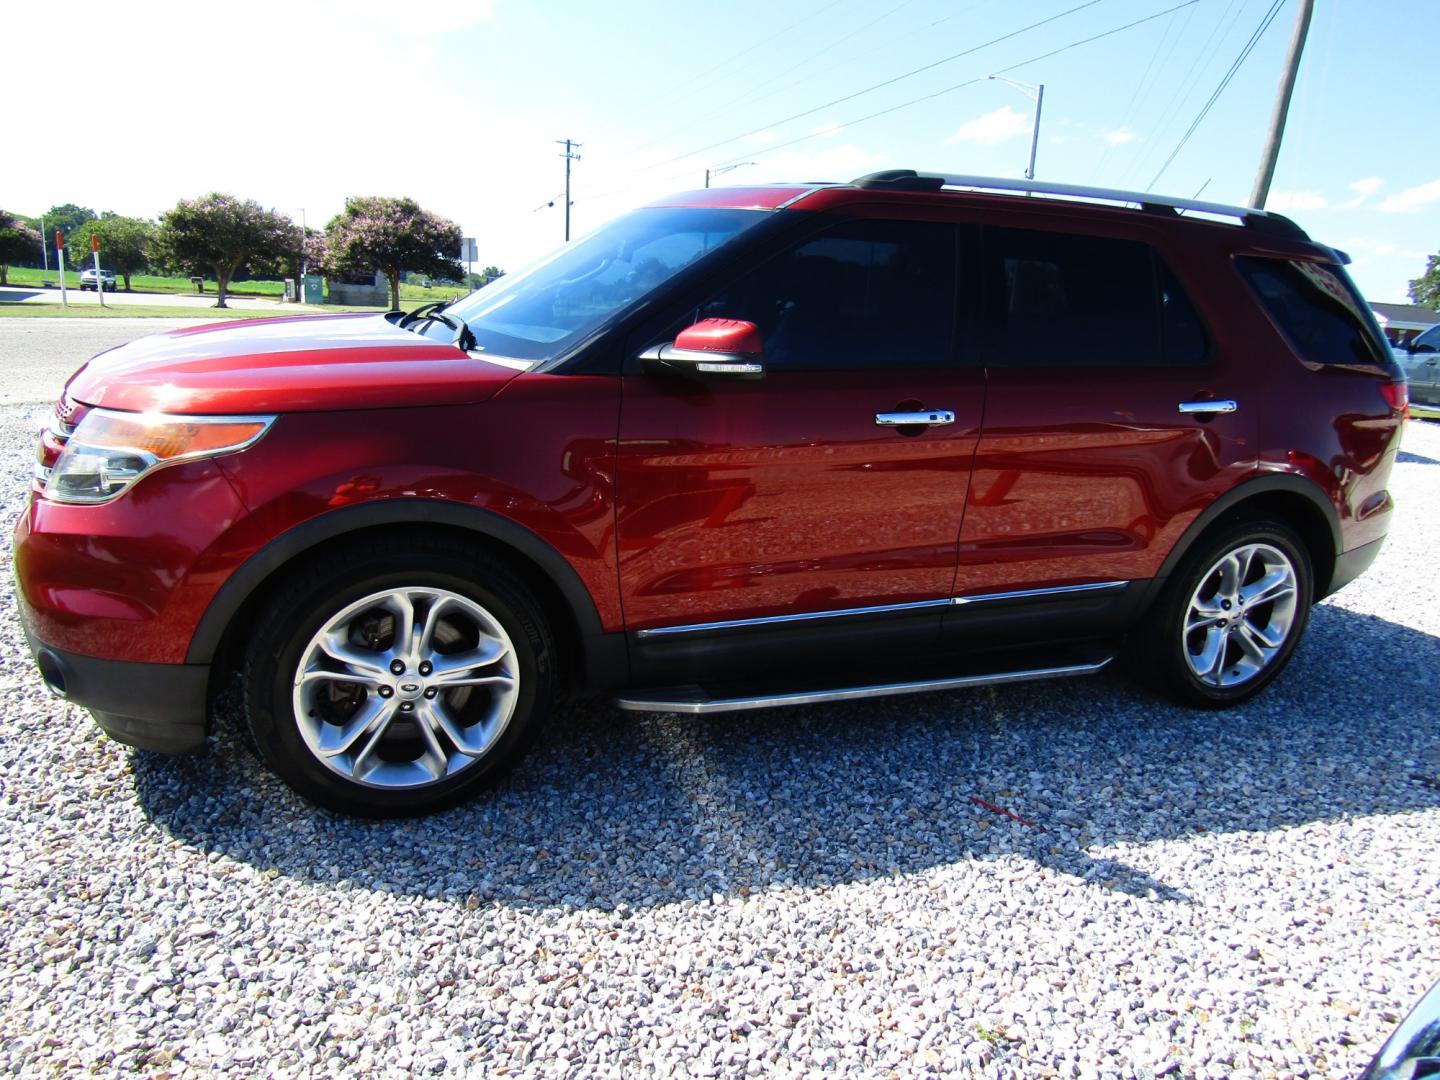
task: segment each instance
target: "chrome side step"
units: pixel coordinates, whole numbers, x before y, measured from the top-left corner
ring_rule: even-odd
[[[698,715],[834,702],[1081,676],[1098,673],[1114,660],[1112,656],[1093,662],[1053,667],[902,682],[896,682],[836,689],[801,691],[752,696],[717,698],[706,697],[700,687],[682,688],[695,691],[692,696],[677,695],[677,688],[645,694],[616,697],[613,704],[626,711],[675,713]]]

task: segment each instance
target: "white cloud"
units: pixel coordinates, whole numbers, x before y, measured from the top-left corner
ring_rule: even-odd
[[[1325,209],[1330,205],[1325,196],[1320,193],[1312,191],[1281,191],[1271,193],[1265,204],[1267,209],[1279,212],[1296,211],[1313,211]]]
[[[772,128],[745,135],[739,140],[747,144],[759,146],[771,145],[778,141],[779,136]]]
[[[1436,180],[1410,188],[1389,197],[1380,204],[1379,209],[1384,212],[1397,213],[1406,213],[1418,211],[1423,207],[1440,200],[1440,180]]]
[[[1120,146],[1135,141],[1138,137],[1134,132],[1122,127],[1123,128],[1105,133],[1103,137],[1105,142],[1112,146]]]
[[[837,122],[829,122],[813,129],[812,134],[818,136],[830,136],[838,133],[843,130],[844,125]]]
[[[950,137],[943,141],[946,146],[959,142],[971,142],[981,145],[994,145],[1016,137],[1030,135],[1032,122],[1029,116],[1006,105],[996,110],[966,122]]]
[[[1351,183],[1348,188],[1364,198],[1376,194],[1385,182],[1382,178],[1371,176]]]

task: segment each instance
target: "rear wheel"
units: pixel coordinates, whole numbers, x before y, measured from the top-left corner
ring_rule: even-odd
[[[538,604],[508,568],[465,546],[443,542],[403,546],[388,543],[329,555],[286,582],[269,614],[256,628],[246,661],[246,702],[251,732],[264,759],[298,792],[317,803],[346,813],[382,817],[423,813],[461,802],[493,783],[526,751],[552,697],[551,638]]]
[[[1144,674],[1162,690],[1184,703],[1214,708],[1238,703],[1256,694],[1278,675],[1293,653],[1306,625],[1313,594],[1313,572],[1307,549],[1294,531],[1279,521],[1264,520],[1236,523],[1201,543],[1174,574],[1146,624],[1138,649]]]

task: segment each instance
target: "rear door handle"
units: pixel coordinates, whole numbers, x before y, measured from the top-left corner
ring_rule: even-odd
[[[1186,415],[1232,413],[1238,411],[1238,404],[1235,400],[1223,399],[1212,400],[1186,401],[1178,403],[1178,412]]]
[[[952,410],[935,409],[920,411],[898,412],[883,412],[875,414],[875,423],[880,426],[909,426],[913,425],[938,426],[953,424],[955,420],[955,414]]]

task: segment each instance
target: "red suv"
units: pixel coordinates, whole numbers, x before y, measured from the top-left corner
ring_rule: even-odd
[[[842,184],[705,190],[657,202],[454,304],[411,312],[217,324],[148,337],[93,358],[70,381],[41,444],[31,500],[16,529],[16,568],[29,640],[45,682],[129,745],[175,753],[203,748],[212,693],[240,670],[250,730],[268,763],[306,797],[344,811],[385,816],[429,810],[471,796],[517,760],[562,692],[605,692],[623,709],[705,713],[1095,673],[1126,650],[1146,677],[1183,701],[1208,708],[1244,701],[1277,675],[1299,642],[1310,607],[1372,562],[1392,516],[1386,484],[1405,413],[1404,380],[1338,254],[1276,214],[1136,193],[893,171]]]

